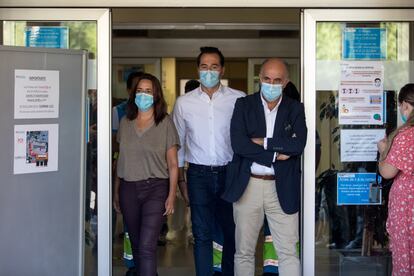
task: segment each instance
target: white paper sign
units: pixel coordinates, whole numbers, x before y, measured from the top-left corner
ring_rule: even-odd
[[[59,71],[43,70],[21,70],[15,69],[15,85],[14,90],[15,94],[14,117],[16,119],[56,118],[59,116]]]
[[[385,137],[385,129],[341,129],[341,162],[367,162],[376,161],[377,153],[377,145],[378,141]]]
[[[58,171],[58,124],[44,124],[42,125],[14,125],[14,174],[37,173],[41,172]]]
[[[339,121],[339,125],[382,125],[384,122],[384,115],[383,70],[383,66],[381,62],[373,61],[356,61],[352,62],[345,62],[341,63],[341,79],[338,93],[339,101],[338,105]]]

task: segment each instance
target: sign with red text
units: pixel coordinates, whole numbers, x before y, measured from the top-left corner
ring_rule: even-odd
[[[14,106],[14,119],[26,119],[49,118],[58,118],[59,114],[59,71],[51,70],[21,70],[15,69]]]

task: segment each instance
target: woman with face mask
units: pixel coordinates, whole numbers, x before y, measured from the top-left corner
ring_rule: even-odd
[[[410,83],[401,88],[398,98],[400,112],[403,125],[396,130],[388,137],[378,142],[378,149],[380,153],[379,172],[385,179],[395,178],[389,196],[388,216],[387,223],[387,228],[390,238],[390,247],[392,252],[393,264],[393,276],[414,275],[414,110],[414,83]]]
[[[116,209],[122,212],[124,220],[127,226],[132,246],[133,257],[140,276],[156,276],[156,255],[157,241],[162,225],[165,221],[166,216],[174,213],[174,206],[178,176],[178,170],[177,151],[179,147],[179,138],[175,126],[166,111],[167,107],[159,80],[150,74],[143,74],[138,80],[134,88],[135,93],[131,93],[127,105],[127,114],[121,121],[117,136],[120,147],[117,171],[117,175],[120,179],[120,185],[119,190],[114,192],[114,204]]]

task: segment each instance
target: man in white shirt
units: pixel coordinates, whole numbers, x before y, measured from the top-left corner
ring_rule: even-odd
[[[235,101],[240,97],[244,97],[244,93],[222,85],[220,80],[224,73],[224,58],[221,52],[216,47],[201,47],[201,52],[197,58],[197,62],[200,79],[200,87],[178,98],[174,108],[173,117],[180,138],[181,148],[178,153],[179,165],[181,169],[180,181],[184,181],[183,167],[186,160],[189,164],[187,172],[187,178],[193,233],[195,241],[194,248],[194,256],[197,276],[211,276],[213,272],[213,250],[212,246],[214,225],[217,220],[223,231],[224,238],[222,264],[222,275],[234,275],[234,225],[232,205],[221,199],[224,188],[226,176],[226,166],[233,156],[230,139],[230,123]]]
[[[260,73],[260,92],[248,96],[237,100],[231,122],[231,141],[234,152],[234,157],[227,169],[226,189],[223,194],[223,198],[233,203],[236,231],[235,276],[253,276],[255,271],[255,250],[259,232],[263,224],[264,216],[267,218],[274,246],[277,250],[279,258],[279,272],[281,276],[300,276],[300,264],[296,248],[298,240],[298,214],[300,203],[301,164],[301,155],[305,146],[307,135],[307,131],[303,104],[286,96],[282,96],[282,92],[289,81],[287,67],[281,59],[268,59],[263,63]]]

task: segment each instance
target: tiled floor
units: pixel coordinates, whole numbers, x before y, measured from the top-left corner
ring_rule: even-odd
[[[189,275],[187,276],[195,275],[194,271],[193,252],[192,244],[187,242],[185,236],[185,231],[183,231],[178,235],[177,240],[168,243],[164,246],[158,246],[158,270],[159,276],[176,276],[183,275],[181,276]],[[118,238],[113,247],[113,276],[121,276],[125,275],[126,268],[125,267],[122,260],[122,252],[123,248],[122,244],[122,240]]]
[[[390,275],[390,268],[387,264],[381,263],[381,260],[368,257],[367,262],[361,261],[358,257],[360,251],[354,250],[355,256],[347,259],[340,258],[346,253],[347,255],[351,251],[331,250],[326,247],[326,241],[317,244],[315,250],[315,259],[316,263],[315,267],[317,276],[333,276],[337,275],[346,276],[362,276],[373,275],[377,276]],[[191,276],[195,275],[193,257],[193,245],[186,240],[185,228],[178,235],[176,240],[169,242],[164,246],[158,246],[158,270],[159,276]],[[119,235],[120,229],[122,229],[122,225],[118,225],[113,246],[113,276],[124,276],[126,271],[122,258],[123,243]],[[97,275],[96,268],[96,254],[93,254],[93,248],[87,245],[85,253],[85,276],[93,276]],[[256,250],[256,276],[262,275],[262,262],[263,264],[262,254],[263,236],[260,236]],[[344,272],[344,265],[352,265]]]
[[[176,240],[167,242],[166,246],[158,246],[158,272],[159,276],[191,276],[195,275],[193,256],[193,245],[187,241],[185,233],[185,228],[178,235]],[[113,244],[113,276],[124,276],[127,269],[125,267],[122,260],[123,242],[119,235],[118,230],[117,233],[116,238]],[[93,276],[97,275],[96,270],[96,254],[92,253],[94,252],[92,247],[88,246],[87,245],[85,253],[85,276]],[[257,254],[256,263],[257,264],[256,275],[262,275],[262,270],[261,265],[263,261],[261,251],[262,253],[262,245],[263,237],[260,237],[259,240],[257,250],[255,250],[261,254]]]

